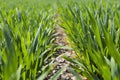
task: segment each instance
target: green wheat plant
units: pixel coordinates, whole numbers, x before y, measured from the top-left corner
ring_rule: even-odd
[[[71,58],[66,56],[63,56],[64,58],[70,62],[71,62],[70,66],[73,70],[73,71],[69,70],[72,72],[74,71],[74,74],[77,73],[75,74],[81,75],[87,77],[88,80],[119,80],[120,78],[120,62],[119,64],[120,58],[120,22],[119,24],[120,16],[120,11],[118,2],[113,0],[109,1],[97,0],[89,0],[89,2],[87,2],[88,0],[86,2],[82,1],[79,3],[68,3],[68,5],[66,6],[61,6],[60,10],[64,12],[61,13],[60,21],[61,19],[61,24],[60,24],[64,29],[69,39],[70,45],[76,53],[76,54],[75,58]]]
[[[36,10],[36,11],[30,7],[26,9],[23,9],[26,7],[18,7],[20,8],[16,8],[8,10],[2,8],[0,11],[0,79],[3,80],[44,80],[48,75],[54,68],[56,65],[56,63],[54,63],[53,55],[55,52],[56,48],[53,43],[53,42],[55,38],[53,34],[54,34],[54,23],[55,25],[54,15],[52,11],[48,10]],[[56,75],[53,75],[51,79],[54,80],[58,78],[62,71],[63,73],[64,69],[65,68],[61,68]]]

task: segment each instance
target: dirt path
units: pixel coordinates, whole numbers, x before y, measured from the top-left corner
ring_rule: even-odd
[[[65,32],[64,33],[64,29],[62,28],[57,24],[56,24],[55,28],[56,34],[55,32],[56,35],[54,44],[58,46],[70,46],[69,42],[68,41],[67,42],[68,38]],[[56,62],[60,63],[55,67],[54,71],[53,69],[53,74],[54,74],[60,69],[65,66],[69,66],[69,62],[64,59],[61,57],[59,58],[58,59],[57,57]],[[75,52],[71,50],[65,49],[58,49],[56,53],[56,55],[60,55],[63,54],[69,57],[73,57],[76,56]],[[62,73],[58,79],[59,80],[75,80],[75,78],[72,74],[67,71],[67,69],[63,72],[65,73]],[[84,77],[83,77],[80,75],[81,76],[83,80],[88,80]]]
[[[56,28],[55,26],[57,37],[56,35],[55,45],[60,46],[69,46],[69,43],[67,41],[67,37],[64,31],[61,27],[57,25]],[[65,69],[64,73],[62,73],[58,79],[59,80],[75,80],[75,79],[71,73],[70,73],[66,70]],[[54,72],[60,69],[65,66],[68,66],[69,64],[69,62],[68,62],[62,58],[61,57],[55,60],[59,63],[56,67],[55,71]],[[64,49],[60,49],[55,53],[58,55],[64,54],[68,56],[71,56],[72,52],[71,50]]]

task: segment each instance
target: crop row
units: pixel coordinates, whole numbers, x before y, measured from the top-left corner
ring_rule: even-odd
[[[71,62],[71,66],[74,72],[73,74],[77,77],[78,80],[81,79],[79,75],[80,74],[87,77],[90,80],[119,80],[120,78],[120,34],[120,22],[119,24],[120,18],[120,8],[119,10],[120,5],[116,2],[118,1],[111,0],[111,1],[94,0],[87,3],[87,1],[81,1],[81,3],[67,3],[69,4],[65,7],[63,8],[62,6],[60,10],[64,12],[61,13],[61,25],[65,30],[66,34],[68,35],[69,41],[74,51],[75,49],[76,54],[75,58],[71,58],[64,56],[63,57],[70,62]]]

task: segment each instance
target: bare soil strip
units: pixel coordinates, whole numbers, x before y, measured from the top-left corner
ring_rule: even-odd
[[[61,27],[57,25],[55,28],[57,36],[56,35],[56,39],[54,43],[56,44],[54,45],[63,46],[68,46],[69,44],[67,41],[67,37],[64,31]],[[61,58],[59,58],[55,60],[59,63],[53,71],[54,72],[58,71],[60,69],[65,66],[68,66],[69,64],[69,62],[68,62],[64,59],[60,57]],[[75,80],[75,79],[71,73],[70,73],[66,70],[65,69],[64,73],[62,73],[58,79],[59,80]],[[72,52],[71,50],[64,49],[60,49],[55,53],[59,55],[64,54],[68,56],[71,56]]]

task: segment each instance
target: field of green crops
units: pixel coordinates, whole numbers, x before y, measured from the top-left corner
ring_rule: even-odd
[[[67,0],[0,0],[0,80],[57,80],[61,73],[62,75],[66,67],[65,65],[55,73],[48,78],[49,75],[54,68],[59,63],[55,62],[55,58],[58,58],[55,55],[57,50],[61,48],[61,47],[54,45],[56,30],[55,31],[56,24],[63,28],[68,37],[66,41],[69,41],[69,46],[62,46],[62,48],[66,47],[66,48],[71,49],[75,52],[76,56],[70,57],[64,55],[60,55],[71,64],[66,69],[71,73],[72,73],[76,80],[82,80],[82,76],[86,77],[87,80],[120,80],[120,23],[120,0],[77,0],[73,1]]]

